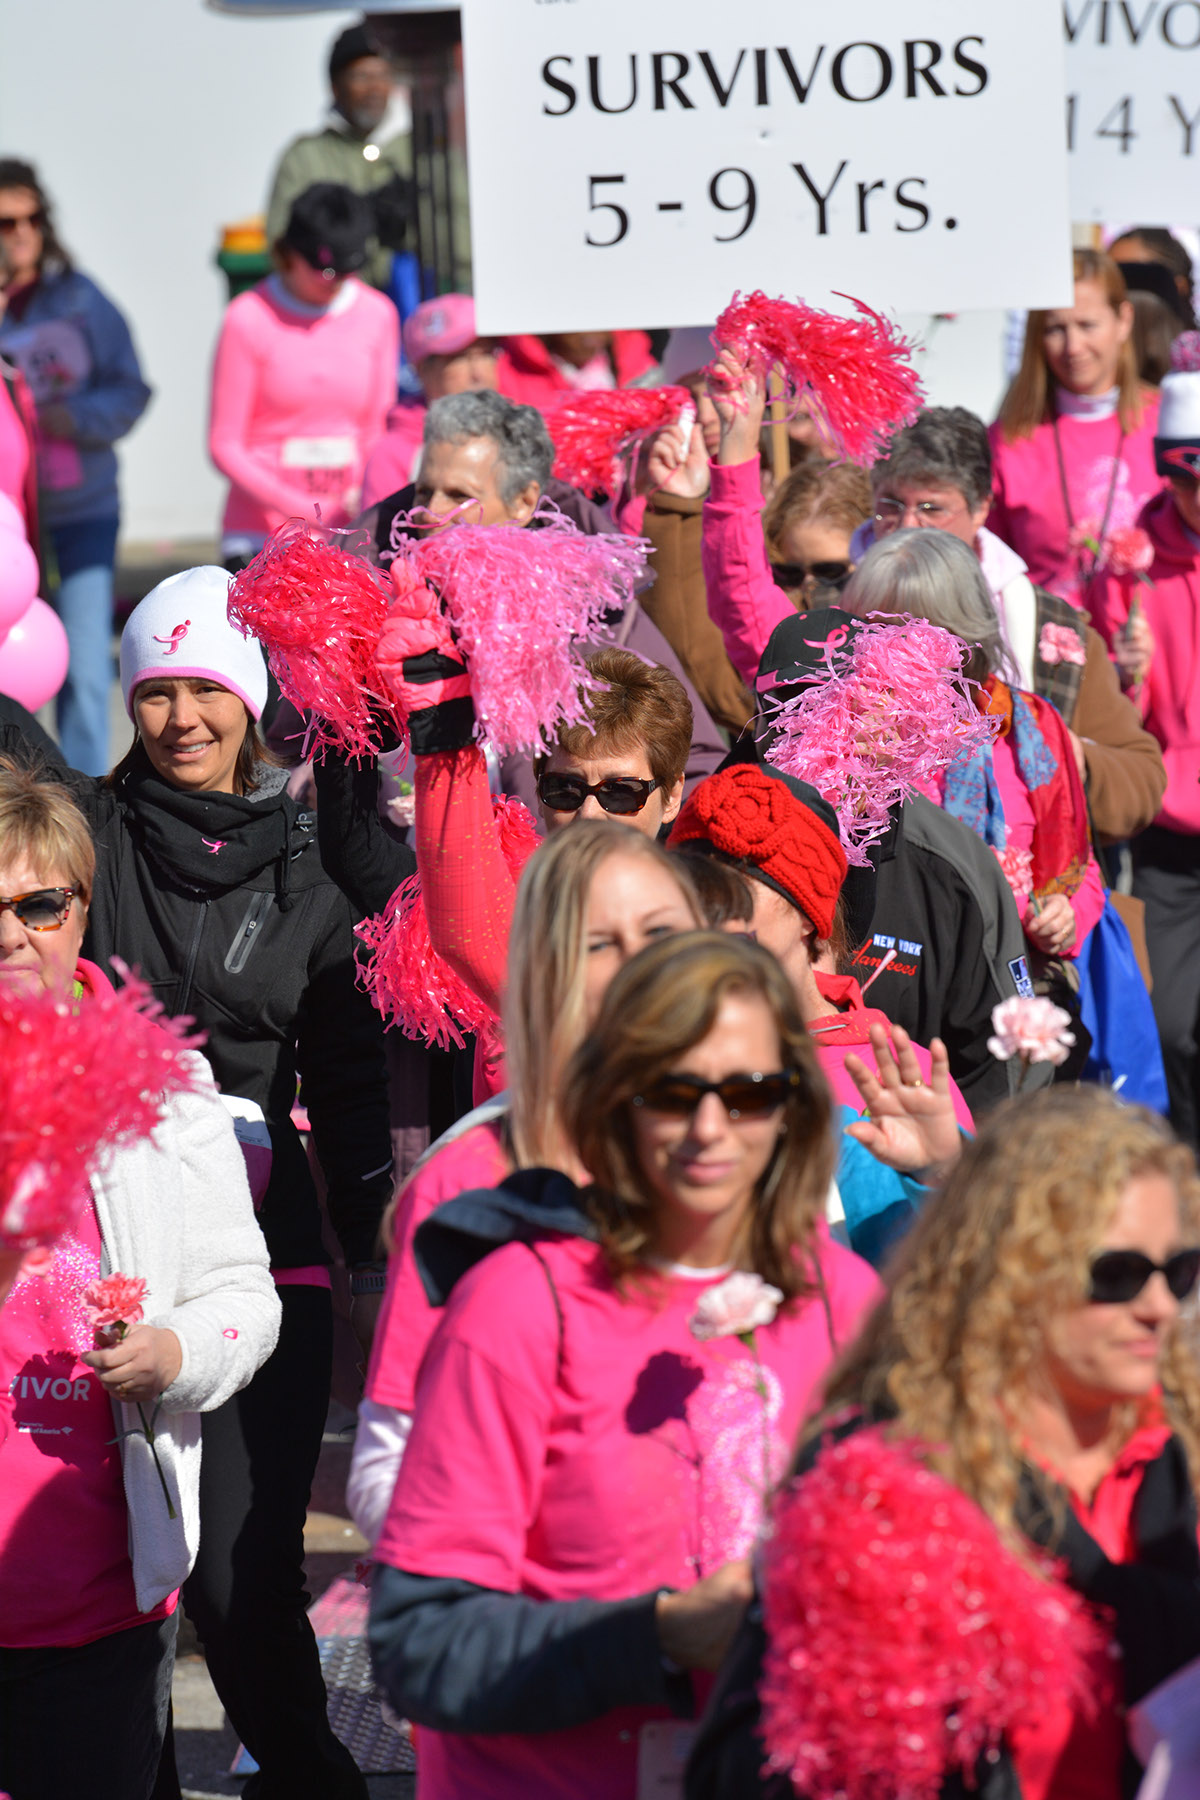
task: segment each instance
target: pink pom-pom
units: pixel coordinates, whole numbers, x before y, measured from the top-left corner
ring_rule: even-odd
[[[363,921],[355,931],[371,953],[360,980],[387,1023],[398,1026],[406,1036],[445,1049],[464,1046],[464,1034],[497,1029],[499,1019],[432,948],[418,873],[404,880],[382,913]],[[540,840],[531,814],[521,802],[505,796],[492,801],[502,854],[515,882]]]
[[[160,1117],[167,1095],[192,1089],[196,1073],[180,1053],[200,1041],[182,1036],[189,1020],[166,1021],[147,984],[130,975],[120,992],[104,991],[77,1001],[46,992],[0,995],[0,1248],[23,1251],[55,1240],[75,1221],[86,1195],[86,1183],[101,1151],[150,1135]]]
[[[481,737],[503,754],[551,745],[562,728],[585,720],[584,694],[596,685],[588,675],[574,641],[592,637],[610,612],[628,607],[645,564],[645,542],[617,534],[586,534],[550,506],[532,527],[455,524],[417,539],[395,537],[396,555],[437,590],[469,672]],[[403,523],[422,525],[419,517]]]
[[[768,756],[777,768],[814,786],[837,812],[843,849],[850,864],[866,866],[869,847],[888,830],[890,809],[930,782],[961,755],[991,741],[1000,722],[980,712],[962,675],[967,650],[955,635],[925,620],[867,624],[856,633],[848,652],[831,642],[824,651],[828,671],[770,717],[779,734]]]
[[[1171,346],[1170,363],[1172,373],[1193,372],[1200,372],[1200,331],[1193,330],[1184,332],[1176,336]]]
[[[312,711],[311,744],[332,744],[357,757],[374,753],[380,742],[371,706],[388,714],[392,710],[378,689],[373,656],[394,590],[386,577],[363,558],[331,543],[318,528],[292,520],[275,532],[256,558],[236,576],[229,590],[229,620],[262,644],[283,694],[301,711]]]
[[[588,493],[599,492],[612,496],[620,490],[625,460],[663,427],[676,424],[694,404],[688,389],[670,386],[656,389],[595,390],[572,393],[546,412],[546,422],[555,447],[554,475]]]
[[[923,402],[923,388],[910,360],[914,346],[887,320],[857,299],[852,302],[861,318],[846,318],[755,291],[747,295],[736,294],[717,320],[713,341],[734,351],[743,362],[760,370],[778,369],[784,382],[784,398],[797,402],[802,396],[827,427],[846,459],[869,465],[884,451],[893,431],[914,421]],[[714,379],[721,380],[720,370],[709,368]]]
[[[1146,531],[1136,525],[1110,532],[1104,543],[1104,560],[1109,570],[1119,578],[1145,573],[1154,561],[1155,552],[1153,543]],[[1200,333],[1193,334],[1200,338]]]
[[[866,1428],[822,1452],[816,1464],[779,1502],[767,1556],[765,1607],[769,1644],[762,1687],[764,1737],[773,1770],[787,1770],[798,1792],[817,1800],[936,1800],[947,1772],[961,1768],[971,1783],[978,1758],[1058,1704],[1088,1704],[1083,1661],[1102,1650],[1103,1640],[1079,1598],[1043,1563],[1040,1573],[1010,1552],[981,1508],[923,1465],[919,1447]]]

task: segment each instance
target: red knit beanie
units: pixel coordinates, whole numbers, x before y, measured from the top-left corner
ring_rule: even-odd
[[[673,846],[699,841],[741,865],[804,911],[822,939],[830,936],[837,901],[848,869],[832,808],[808,785],[752,762],[722,768],[696,786],[673,825],[668,842]]]

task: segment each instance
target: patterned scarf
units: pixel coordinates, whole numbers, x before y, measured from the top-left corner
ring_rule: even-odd
[[[1033,896],[1040,899],[1055,893],[1073,894],[1084,880],[1089,856],[1086,804],[1067,727],[1053,706],[1035,694],[1012,689],[997,677],[991,677],[980,692],[980,708],[1002,720],[1000,736],[1011,738],[1017,769],[1028,791],[1034,818],[1031,877]],[[943,806],[974,831],[1003,858],[1008,847],[1002,801],[994,771],[992,746],[962,756],[945,773]]]

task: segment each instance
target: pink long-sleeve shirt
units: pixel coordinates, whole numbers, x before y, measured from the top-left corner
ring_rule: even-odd
[[[213,462],[231,483],[223,521],[224,533],[264,538],[290,517],[317,518],[327,525],[346,525],[356,513],[366,458],[383,432],[395,394],[400,320],[390,299],[351,277],[328,308],[318,311],[293,300],[275,276],[235,298],[227,309],[217,346],[213,371],[209,447]]]

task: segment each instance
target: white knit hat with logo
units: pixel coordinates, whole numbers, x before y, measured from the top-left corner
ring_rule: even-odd
[[[1171,348],[1171,369],[1162,380],[1159,413],[1154,439],[1157,472],[1163,475],[1184,474],[1200,478],[1200,332],[1190,331],[1179,334]]]
[[[126,709],[133,718],[132,696],[138,684],[151,678],[209,678],[239,696],[257,722],[268,698],[267,669],[258,640],[244,637],[226,616],[231,575],[221,567],[200,566],[167,578],[147,594],[130,615],[122,634],[120,649],[120,678]]]

